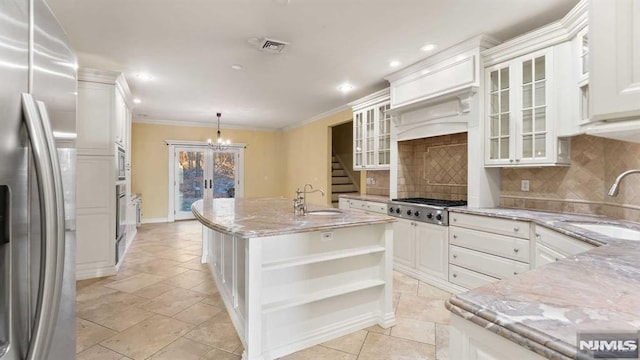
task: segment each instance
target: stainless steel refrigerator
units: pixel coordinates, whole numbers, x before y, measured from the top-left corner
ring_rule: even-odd
[[[0,0],[0,360],[75,360],[75,160],[74,137],[76,130],[77,61],[64,32],[46,3],[41,0]]]

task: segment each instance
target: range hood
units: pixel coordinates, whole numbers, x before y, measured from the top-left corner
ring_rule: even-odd
[[[386,112],[392,115],[397,141],[463,132],[467,131],[469,124],[477,124],[480,116],[478,94],[480,83],[480,52],[497,44],[497,41],[485,35],[481,35],[465,41],[386,77],[390,83],[391,97],[391,108]]]

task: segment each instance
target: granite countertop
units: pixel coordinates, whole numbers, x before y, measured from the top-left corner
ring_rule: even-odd
[[[339,195],[339,199],[340,198],[359,200],[366,201],[381,202],[385,203],[389,201],[391,201],[390,200],[389,196],[374,195],[362,194],[342,194],[344,195]]]
[[[554,213],[514,209],[472,209],[463,207],[450,209],[449,211],[529,221],[594,245],[598,247],[583,253],[529,271],[510,278],[495,282],[452,297],[447,302],[447,308],[454,313],[510,340],[550,359],[573,359],[577,357],[577,332],[582,329],[594,331],[640,329],[640,241],[622,240],[588,231],[572,225],[567,222],[584,222],[614,224],[640,231],[640,224],[605,217]]]
[[[247,238],[261,237],[304,232],[318,231],[371,224],[378,224],[394,222],[394,218],[387,216],[347,210],[340,210],[318,205],[308,204],[308,210],[337,210],[341,213],[334,215],[316,215],[296,216],[293,212],[293,203],[292,199],[281,198],[225,199],[201,200],[195,202],[192,206],[192,211],[198,220],[204,225],[212,229]]]

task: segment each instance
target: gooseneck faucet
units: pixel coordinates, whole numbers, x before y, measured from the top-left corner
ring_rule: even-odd
[[[634,170],[629,170],[622,173],[618,176],[612,185],[608,193],[608,196],[614,197],[618,195],[619,189],[618,191],[620,181],[625,177],[630,174],[635,173],[640,173],[640,169],[632,169]]]
[[[325,193],[322,189],[313,189],[313,186],[310,184],[305,184],[302,191],[299,187],[296,191],[296,196],[293,201],[294,203],[294,215],[306,215],[307,211],[306,200],[306,194],[317,192],[320,192],[324,197]]]

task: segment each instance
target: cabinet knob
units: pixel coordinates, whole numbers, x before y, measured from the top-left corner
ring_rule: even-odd
[[[514,248],[514,253],[518,253],[519,251],[519,249],[518,248]]]
[[[457,259],[457,255],[454,254],[453,257],[455,259]]]
[[[559,261],[559,258],[555,258],[555,261]]]
[[[453,236],[454,239],[457,239],[458,237],[455,233]]]
[[[515,226],[517,227],[514,227],[514,232],[518,232],[519,231],[519,227]]]
[[[520,162],[520,159],[516,159],[516,162]]]
[[[513,275],[517,275],[518,273],[514,271]]]
[[[536,233],[535,235],[536,239],[540,239],[541,235],[540,237],[540,234]]]
[[[457,222],[457,218],[455,216],[453,219],[454,222]]]
[[[456,275],[455,273],[451,275],[455,278],[457,278],[457,274]]]
[[[512,159],[508,160],[512,163],[515,161]]]

